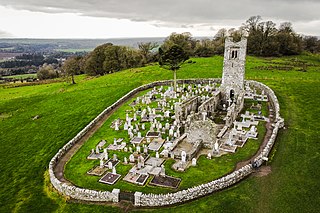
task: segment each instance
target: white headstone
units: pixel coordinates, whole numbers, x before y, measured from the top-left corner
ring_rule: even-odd
[[[112,174],[118,174],[116,172],[116,168],[114,166],[112,169]]]
[[[141,138],[141,132],[138,132],[138,137]]]
[[[197,161],[196,158],[193,158],[192,161],[192,166],[196,166],[197,165]]]
[[[112,169],[113,165],[111,161],[109,161],[108,164],[108,168],[111,169]]]
[[[210,151],[207,155],[207,158],[210,159],[212,158]]]
[[[156,158],[159,158],[159,154],[160,153],[156,152]]]
[[[124,130],[128,130],[128,125],[126,121],[124,125]]]
[[[132,153],[133,149],[132,151],[132,147],[129,147],[129,152]]]
[[[182,162],[186,162],[186,153],[187,152],[183,151],[182,150],[181,155]]]
[[[139,154],[141,151],[141,150],[140,146],[138,146],[137,145],[136,150]]]
[[[128,163],[127,158],[128,157],[124,157],[124,164],[127,164]]]
[[[134,163],[135,159],[133,154],[132,153],[129,157],[129,161],[132,163]]]
[[[99,152],[99,148],[100,147],[96,146],[96,154],[99,154],[100,150]]]
[[[103,159],[100,159],[100,168],[103,168],[104,164]]]
[[[117,161],[118,159],[117,160],[117,155],[115,153],[113,156],[113,161]]]
[[[118,131],[119,129],[119,125],[117,120],[115,123],[115,130]]]

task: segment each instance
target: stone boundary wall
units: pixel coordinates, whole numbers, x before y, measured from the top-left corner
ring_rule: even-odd
[[[55,189],[64,195],[78,200],[100,202],[119,202],[120,189],[113,189],[112,192],[108,191],[100,191],[81,188],[67,183],[62,182],[55,176],[54,169],[61,158],[63,156],[89,131],[107,114],[117,107],[124,103],[140,92],[144,90],[163,85],[169,85],[173,83],[172,79],[163,81],[158,81],[143,85],[132,90],[103,111],[94,119],[72,139],[60,149],[57,153],[51,160],[49,164],[49,170],[50,180]],[[249,175],[253,172],[253,168],[252,164],[249,164],[223,177],[202,185],[197,186],[173,193],[163,194],[144,194],[140,192],[135,192],[135,198],[134,205],[139,206],[162,206],[175,204],[198,198],[224,188],[231,186]],[[248,81],[252,87],[253,86],[264,89],[272,103],[276,115],[273,133],[269,141],[257,158],[255,158],[254,163],[256,166],[260,166],[268,155],[275,141],[278,130],[283,126],[283,119],[281,118],[279,113],[280,109],[277,98],[272,90],[263,84],[255,81]],[[221,79],[185,79],[176,81],[179,84],[196,84],[221,83]]]

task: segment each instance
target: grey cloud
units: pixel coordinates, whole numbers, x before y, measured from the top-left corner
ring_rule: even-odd
[[[296,21],[306,21],[319,20],[318,10],[320,9],[320,1],[318,0],[259,0],[226,0],[222,1],[212,0],[117,0],[95,0],[91,1],[85,0],[71,0],[67,1],[63,0],[41,0],[0,0],[0,5],[10,6],[19,9],[26,9],[32,11],[40,11],[50,13],[71,12],[75,12],[85,16],[106,17],[110,18],[127,19],[135,21],[143,21],[158,22],[154,25],[167,25],[189,26],[193,24],[198,24],[202,23],[207,25],[215,23],[232,24],[238,26],[248,18],[253,15],[259,14],[266,20],[270,18],[295,22]]]
[[[7,38],[12,37],[12,34],[8,32],[1,30],[0,31],[0,38]]]

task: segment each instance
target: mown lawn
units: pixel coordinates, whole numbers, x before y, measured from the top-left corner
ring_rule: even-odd
[[[77,79],[77,84],[57,83],[6,89],[0,87],[0,212],[105,212],[116,212],[122,210],[116,207],[69,203],[49,190],[45,174],[50,160],[57,151],[80,130],[105,108],[132,89],[140,85],[159,79],[171,79],[172,73],[154,66],[133,69],[97,78],[88,78],[81,76]],[[318,122],[320,114],[320,68],[319,56],[300,56],[281,58],[267,59],[251,57],[247,58],[246,78],[262,81],[274,90],[279,99],[281,108],[281,114],[285,119],[286,129],[280,131],[271,159],[272,173],[263,177],[251,177],[231,188],[197,200],[176,207],[157,209],[149,209],[145,211],[183,212],[317,212],[320,207],[320,168],[320,130]],[[222,69],[222,57],[192,59],[196,64],[185,64],[178,74],[178,78],[221,77]],[[307,72],[301,72],[300,60],[307,62]],[[293,66],[292,70],[283,70],[280,66]],[[40,115],[38,119],[32,120],[36,115]]]

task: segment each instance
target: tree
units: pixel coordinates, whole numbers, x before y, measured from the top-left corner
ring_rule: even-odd
[[[188,54],[185,52],[183,48],[178,45],[174,44],[176,45],[171,46],[168,50],[164,51],[160,48],[159,51],[159,65],[165,68],[165,69],[172,70],[174,73],[174,89],[176,92],[176,72],[186,60],[190,59],[189,58]]]
[[[63,72],[67,75],[65,76],[71,76],[72,82],[72,84],[75,84],[74,75],[79,74],[81,71],[80,63],[82,59],[82,57],[78,56],[76,57],[72,57],[65,61],[65,62],[62,67]]]
[[[37,78],[41,80],[50,79],[52,79],[58,77],[58,75],[56,71],[54,69],[52,65],[44,64],[45,65],[41,66],[37,72]]]
[[[151,62],[152,57],[151,56],[151,51],[158,46],[156,43],[150,42],[145,42],[147,43],[140,42],[142,43],[138,43],[138,46],[139,50],[143,57],[143,64]]]
[[[174,33],[173,33],[167,38],[165,40],[162,46],[161,46],[164,51],[167,51],[171,46],[176,45],[180,46],[186,53],[190,56],[194,55],[194,51],[196,46],[196,42],[194,38],[193,40],[191,33],[187,32],[185,32],[180,34]]]

